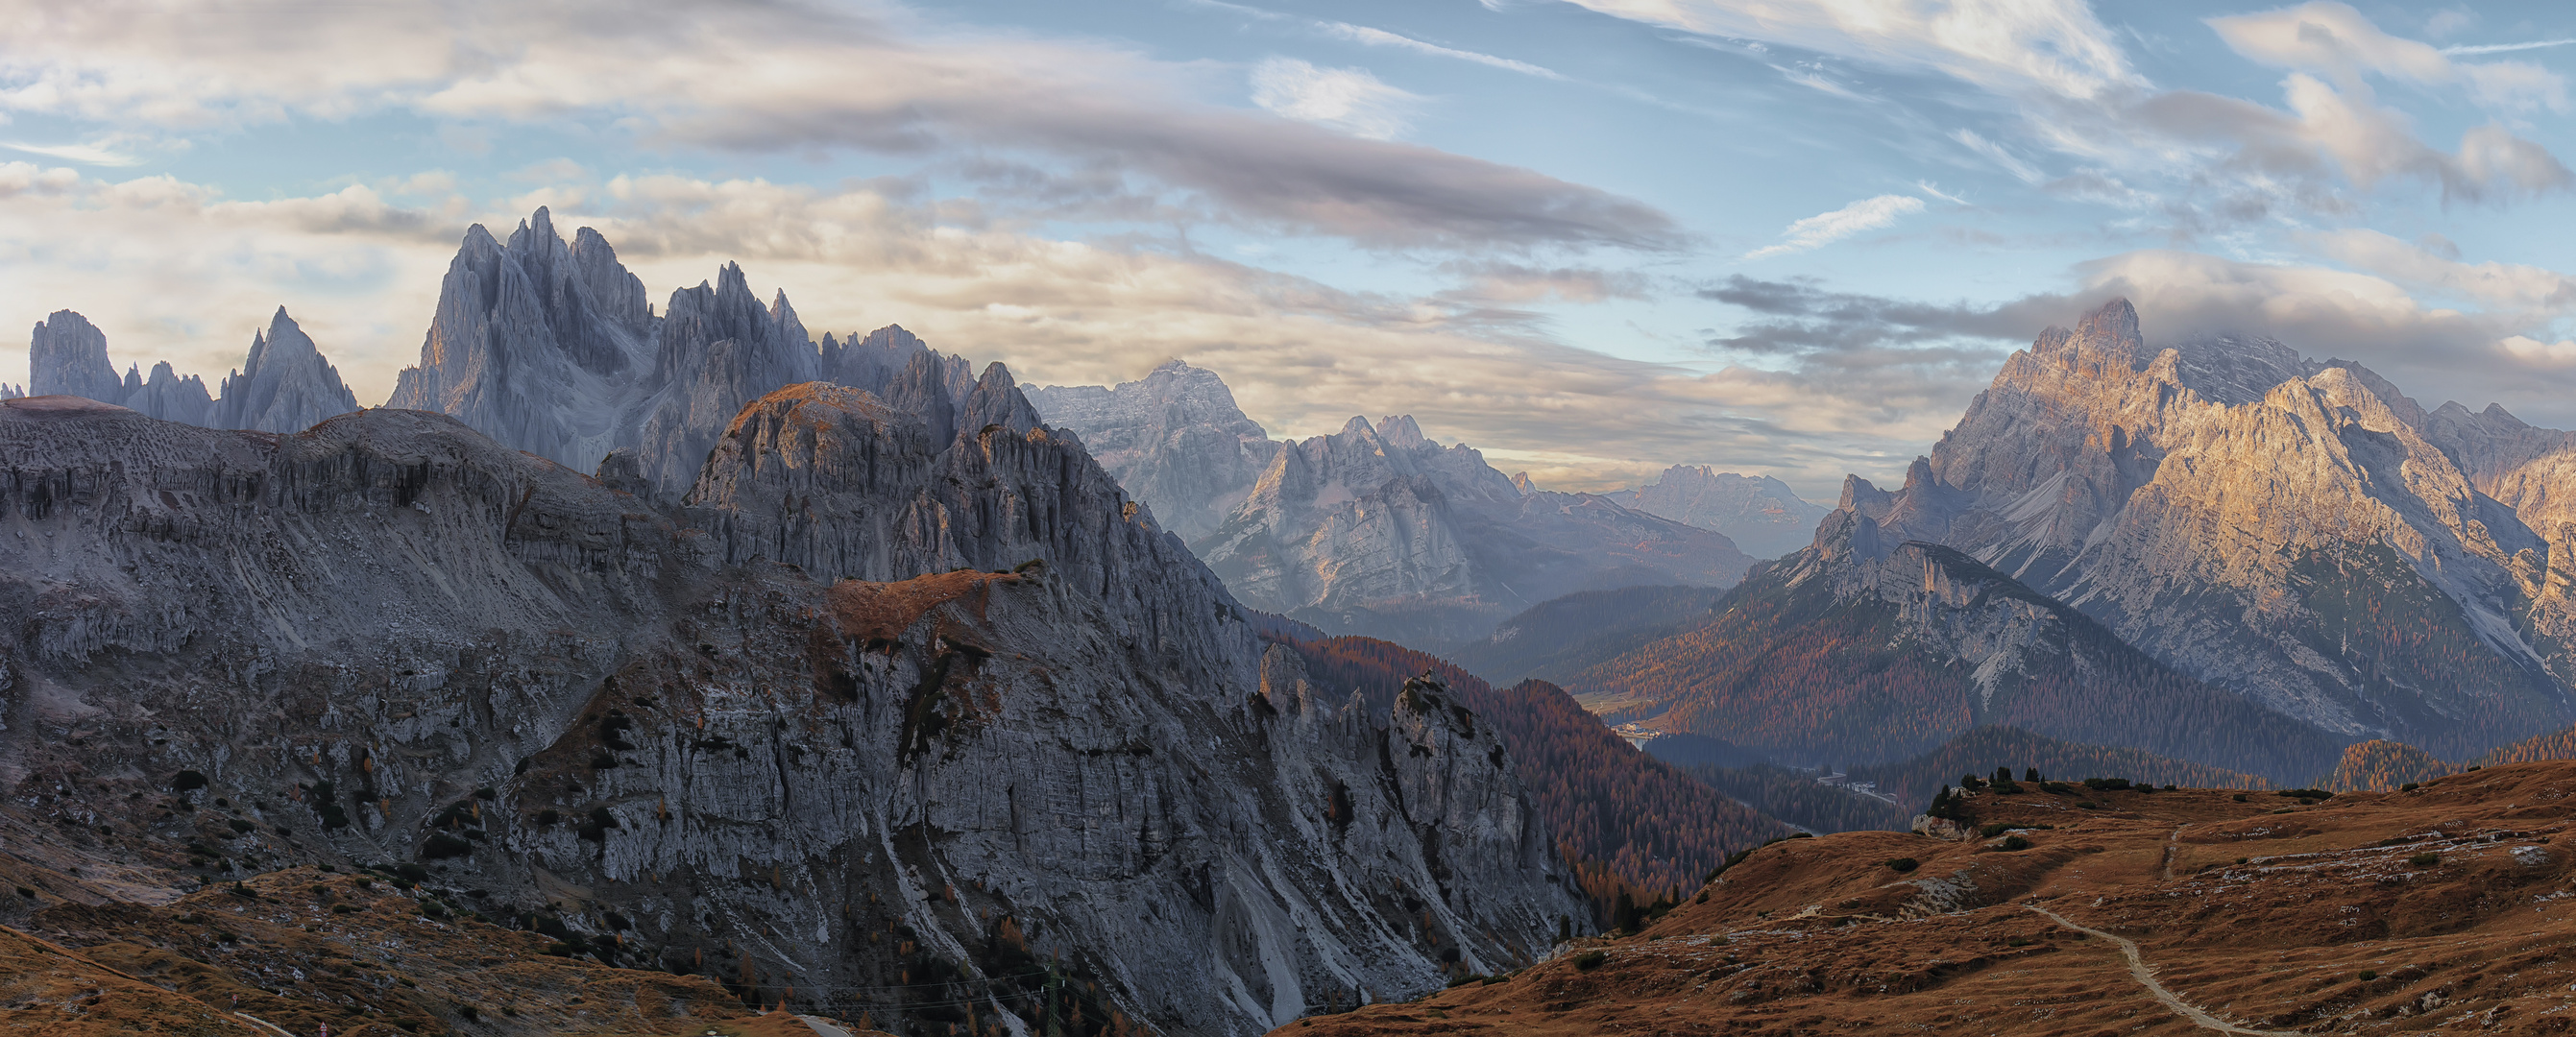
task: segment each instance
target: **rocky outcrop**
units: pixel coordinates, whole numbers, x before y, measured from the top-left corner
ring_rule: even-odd
[[[2429,415],[2380,377],[2349,361],[2308,362],[2280,343],[2248,338],[2202,338],[2148,348],[2127,302],[2116,301],[2069,330],[2053,328],[2008,360],[1993,384],[1893,492],[1854,478],[1825,529],[1848,528],[1853,545],[1927,541],[1955,547],[2092,616],[2167,665],[2346,738],[2401,737],[2455,757],[2559,725],[2574,715],[2548,585],[2551,543],[2488,486],[2548,515],[2549,437],[2450,407]]]
[[[666,490],[686,487],[706,461],[720,433],[744,405],[777,387],[814,380],[821,356],[781,292],[765,307],[750,290],[738,263],[721,268],[717,282],[675,292],[657,330],[658,344],[649,377],[656,390],[636,406],[640,424],[635,446],[646,478]]]
[[[1744,551],[1756,557],[1777,557],[1804,547],[1810,541],[1815,522],[1831,509],[1798,498],[1787,484],[1768,476],[1745,476],[1701,466],[1674,465],[1651,482],[1637,488],[1603,495],[1626,507],[1725,534]]]
[[[638,369],[650,363],[655,321],[640,281],[625,269],[604,237],[584,227],[567,246],[542,206],[502,244],[479,224],[470,228],[444,279],[418,366],[404,369],[386,406],[446,413],[503,443],[588,471],[610,450],[629,443],[618,427]]]
[[[1501,619],[1548,599],[1579,591],[1654,584],[1729,585],[1751,561],[1720,534],[1623,508],[1600,495],[1523,491],[1464,444],[1445,447],[1426,438],[1409,415],[1373,424],[1356,416],[1340,433],[1282,445],[1254,488],[1219,530],[1193,545],[1239,599],[1334,632],[1359,632],[1414,643],[1451,644],[1485,637]]]
[[[123,400],[123,405],[156,418],[188,424],[216,426],[215,401],[209,393],[203,380],[196,375],[179,376],[167,361],[156,362],[149,378]],[[324,373],[331,370],[326,362],[319,366]],[[339,396],[348,396],[344,388]],[[346,410],[335,410],[330,413],[342,413]],[[255,341],[254,354],[259,351]],[[330,380],[336,383],[336,373]]]
[[[597,231],[582,227],[568,246],[541,207],[502,243],[480,225],[470,228],[447,273],[418,365],[403,370],[387,406],[447,413],[503,443],[587,472],[619,452],[652,498],[668,504],[686,493],[728,423],[746,404],[779,387],[819,380],[853,386],[922,419],[939,445],[956,435],[954,414],[975,380],[962,357],[941,357],[898,325],[845,340],[830,334],[816,344],[782,291],[762,304],[738,264],[726,264],[713,281],[675,291],[659,316],[646,301],[643,287]]]
[[[236,859],[417,860],[493,917],[545,910],[599,954],[722,978],[763,1003],[844,1005],[860,989],[878,1026],[936,1027],[954,1013],[1004,1019],[1043,989],[1160,1032],[1252,1034],[1322,1008],[1420,995],[1460,972],[1494,973],[1533,962],[1585,907],[1533,817],[1492,729],[1430,688],[1383,714],[1316,688],[1290,655],[1266,655],[1225,589],[1064,434],[1040,425],[997,367],[952,406],[970,427],[948,437],[863,389],[803,383],[759,398],[723,426],[678,510],[615,489],[641,466],[587,478],[421,410],[362,410],[286,436],[204,430],[59,396],[0,404],[0,775],[12,810],[81,810],[79,832],[28,825],[59,852],[103,867],[126,856],[114,841],[177,839],[168,774],[202,774],[192,803],[222,796],[256,826],[222,850]]]
[[[29,393],[36,396],[57,395],[77,396],[112,404],[121,403],[127,394],[126,384],[118,378],[107,356],[105,335],[78,312],[62,309],[35,326],[31,337]]]
[[[73,310],[57,311],[35,329],[30,351],[33,395],[67,395],[125,407],[159,419],[220,428],[296,432],[328,417],[357,409],[354,398],[329,363],[281,306],[266,331],[256,334],[245,367],[223,381],[223,399],[212,398],[197,375],[179,376],[167,361],[156,363],[148,380],[133,366],[120,380],[107,359],[105,334]]]
[[[245,366],[223,380],[221,397],[211,403],[209,424],[219,428],[283,432],[301,431],[329,417],[357,410],[354,395],[341,381],[335,368],[322,356],[313,342],[280,306],[266,332],[255,336]],[[156,379],[168,368],[156,367]]]
[[[1231,392],[1215,372],[1174,360],[1167,360],[1142,379],[1113,386],[1053,386],[1029,390],[1026,396],[1050,424],[1077,432],[1106,469],[1167,528],[1193,542],[1214,532],[1249,494],[1281,446],[1238,408]]]

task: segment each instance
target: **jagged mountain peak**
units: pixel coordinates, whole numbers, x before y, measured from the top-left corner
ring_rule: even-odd
[[[2012,360],[1895,492],[1848,479],[1838,513],[1819,525],[1815,549],[1872,558],[1909,539],[1950,545],[2088,613],[2170,666],[2337,735],[2409,737],[2454,753],[2564,722],[2572,710],[2566,677],[2544,674],[2545,665],[2576,676],[2576,659],[2557,659],[2548,630],[2576,627],[2554,602],[2576,540],[2547,532],[2576,512],[2576,496],[2552,488],[2576,470],[2576,437],[2446,407],[2429,414],[2384,377],[2350,360],[2307,361],[2286,344],[2252,335],[2194,335],[2139,364],[2131,316],[2097,311],[2070,332],[2049,331]],[[2424,646],[2392,657],[2367,647],[2389,639]]]
[[[1411,415],[1392,415],[1382,418],[1376,427],[1380,439],[1389,446],[1407,449],[1431,445]]]
[[[58,395],[81,396],[107,403],[119,403],[124,395],[124,383],[115,373],[107,357],[105,334],[80,313],[65,308],[54,312],[35,326],[31,335],[29,392],[35,396]]]
[[[355,398],[312,339],[281,305],[264,331],[256,332],[244,366],[223,380],[220,397],[213,402],[210,423],[218,427],[279,432],[298,432],[328,418],[358,409]]]

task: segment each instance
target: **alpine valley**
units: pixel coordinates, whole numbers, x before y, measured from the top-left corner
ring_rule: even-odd
[[[2378,829],[2427,827],[2407,845],[2505,870],[2488,837],[2567,777],[2543,762],[2574,755],[2576,437],[2450,403],[2429,411],[2365,368],[2245,335],[2150,343],[2124,300],[2038,335],[1892,491],[1851,476],[1829,510],[1768,479],[1684,464],[1618,493],[1550,492],[1397,414],[1298,440],[1272,440],[1214,371],[1170,360],[1133,383],[1030,388],[894,327],[813,339],[781,290],[763,303],[738,264],[655,305],[598,232],[561,237],[543,208],[506,237],[466,231],[418,354],[385,407],[365,409],[283,308],[217,391],[164,365],[117,375],[98,327],[66,310],[35,326],[31,394],[0,399],[0,864],[11,1004],[59,1032],[691,1033],[1105,1034],[1412,1030],[1453,1016],[1506,1032],[1609,1028],[1630,996],[1697,1020],[1659,970],[1684,966],[1735,991],[1706,1025],[1761,1028],[1776,1003],[1821,1026],[1915,949],[1985,965],[1886,973],[1909,997],[2062,941],[2135,930],[2137,913],[2033,914],[2006,901],[2080,886],[2167,897],[2212,881],[2277,901],[2308,888],[2215,848],[2263,838],[2394,883]],[[1840,955],[1798,981],[1746,978],[1744,954],[1784,968],[1811,935]],[[1842,927],[1936,918],[1920,947],[1850,943]],[[2314,1008],[2259,983],[2237,992],[2284,1021]],[[2207,928],[2156,934],[2155,953],[2201,955]],[[2372,931],[2415,941],[2440,925],[2400,911]],[[2496,931],[2475,954],[2526,955],[2524,933]],[[2350,805],[2340,823],[2260,820]]]

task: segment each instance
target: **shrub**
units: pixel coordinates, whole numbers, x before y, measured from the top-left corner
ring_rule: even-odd
[[[248,834],[255,828],[251,822],[243,819],[235,818],[227,820],[227,825],[235,834]]]
[[[1606,960],[1608,956],[1605,951],[1595,950],[1575,956],[1572,960],[1574,967],[1580,971],[1591,971],[1601,966]]]
[[[2087,788],[2097,790],[2125,790],[2131,787],[2130,780],[2123,778],[2087,778],[2081,783]]]
[[[2033,845],[2029,839],[2019,835],[2012,835],[2003,840],[2000,847],[2006,851],[2017,851],[2027,849]]]
[[[2420,783],[2414,782],[2407,782],[2400,786],[2399,791],[2404,792],[2410,792],[2420,788]]]
[[[2007,947],[2019,947],[2028,946],[2031,942],[2028,938],[2015,937],[2007,940]]]
[[[2360,980],[2366,982],[2374,980],[2378,977],[2378,973],[2374,970],[2363,970],[2357,975]]]
[[[2242,793],[2238,793],[2231,796],[2233,802],[2242,803],[2248,802],[2248,797]]]
[[[2433,853],[2427,852],[2417,854],[2410,857],[2408,863],[2416,867],[2430,867],[2437,866],[2440,862],[2440,855]]]
[[[2101,809],[2099,804],[2089,800],[2078,802],[2075,806],[2080,809],[2093,810]]]
[[[444,832],[431,834],[422,850],[421,857],[426,860],[436,860],[468,856],[473,852],[473,845],[470,841]]]
[[[2333,793],[2318,789],[2306,788],[2300,789],[2279,790],[2276,794],[2283,797],[2305,799],[2321,800],[2331,798]]]
[[[2005,822],[1994,822],[1980,826],[1979,832],[1980,838],[1991,838],[2002,835],[2015,826]]]
[[[172,778],[172,786],[174,790],[184,792],[207,787],[208,779],[202,773],[192,769],[182,769]]]
[[[558,810],[550,808],[538,811],[535,818],[537,824],[541,826],[549,826],[558,822],[562,815]]]
[[[1899,873],[1909,873],[1919,868],[1919,860],[1909,857],[1903,857],[1890,859],[1884,862],[1887,867]]]

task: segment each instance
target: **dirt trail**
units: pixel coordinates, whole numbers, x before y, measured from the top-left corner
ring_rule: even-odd
[[[2024,904],[2028,909],[2069,928],[2114,942],[2125,956],[2131,976],[2154,997],[2177,1013],[2206,1029],[2229,1034],[2252,1035],[2256,1037],[2296,1037],[2291,1032],[2252,1029],[2229,1023],[2181,1000],[2155,979],[2134,942],[2110,933],[2077,924],[2046,908],[2035,904]]]

